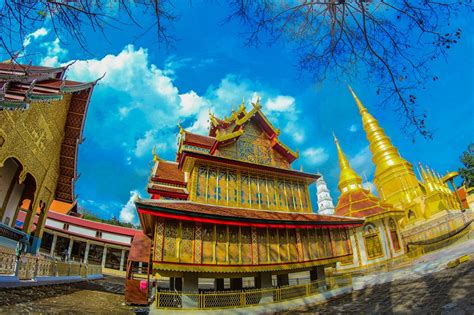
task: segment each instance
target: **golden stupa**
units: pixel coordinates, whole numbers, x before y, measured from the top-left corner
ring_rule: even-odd
[[[410,221],[429,218],[434,214],[444,210],[460,209],[460,205],[452,191],[448,187],[446,183],[442,181],[441,176],[428,168],[424,169],[420,164],[421,172],[420,176],[422,181],[418,180],[415,174],[413,166],[410,162],[402,158],[398,151],[377,121],[368,111],[351,88],[349,87],[357,105],[362,119],[363,128],[369,142],[369,147],[372,154],[372,160],[375,165],[374,184],[381,200],[397,207],[405,210],[406,220]]]

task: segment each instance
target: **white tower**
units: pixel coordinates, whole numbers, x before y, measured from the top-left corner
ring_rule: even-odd
[[[331,197],[325,181],[324,182],[323,176],[322,176],[317,179],[316,184],[317,191],[318,211],[319,214],[329,215],[333,215],[335,207],[334,206],[333,201]]]

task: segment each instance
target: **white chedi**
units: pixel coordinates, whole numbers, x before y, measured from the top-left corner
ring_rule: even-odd
[[[326,183],[324,180],[323,176],[321,176],[317,179],[316,184],[317,194],[318,208],[318,212],[319,214],[328,215],[333,215],[334,213],[335,208]]]

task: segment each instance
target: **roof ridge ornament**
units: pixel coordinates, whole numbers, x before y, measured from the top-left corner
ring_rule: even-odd
[[[156,144],[155,144],[152,150],[153,160],[154,164],[155,163],[162,160],[157,154],[156,151]]]
[[[179,118],[178,123],[179,132],[181,135],[185,133],[185,131],[183,127],[181,125],[181,118],[180,120]]]

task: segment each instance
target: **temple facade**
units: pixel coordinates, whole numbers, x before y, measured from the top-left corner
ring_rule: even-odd
[[[458,173],[452,172],[442,176],[430,168],[419,164],[418,172],[420,179],[416,176],[413,165],[402,157],[398,151],[377,121],[368,111],[351,88],[349,88],[358,107],[362,120],[362,124],[368,140],[373,162],[375,166],[375,172],[373,181],[381,201],[392,205],[396,208],[404,210],[404,216],[399,221],[404,239],[408,245],[426,243],[456,234],[467,227],[469,230],[469,225],[473,218],[473,213],[471,209],[467,209],[463,206],[457,190],[454,186],[453,179]],[[453,190],[449,189],[448,182],[452,185]]]
[[[334,136],[337,149],[340,169],[340,176],[338,186],[341,193],[335,211],[335,215],[364,218],[365,222],[363,226],[352,229],[350,235],[350,241],[354,255],[342,261],[337,264],[337,269],[341,270],[365,268],[373,266],[401,256],[405,253],[405,247],[403,243],[398,222],[400,218],[404,218],[404,211],[396,208],[389,204],[381,201],[368,190],[363,188],[361,178],[351,167],[341,148],[338,139]]]
[[[200,278],[211,278],[214,282],[214,291],[245,289],[243,278],[252,278],[251,288],[272,288],[272,276],[278,286],[288,285],[289,274],[296,272],[306,272],[311,280],[324,280],[324,267],[354,256],[349,237],[350,229],[362,226],[364,220],[360,218],[321,215],[313,212],[307,187],[318,179],[319,175],[293,170],[290,164],[298,158],[298,153],[287,147],[279,138],[279,131],[266,118],[258,101],[248,112],[243,104],[227,118],[221,120],[210,113],[210,130],[208,135],[193,134],[180,127],[179,144],[176,161],[165,161],[155,156],[155,163],[148,186],[151,199],[137,199],[135,203],[144,232],[153,239],[153,275],[157,278],[166,277],[170,279],[166,289],[190,292],[198,292],[202,290]],[[195,307],[198,301],[189,301],[189,307]],[[230,286],[224,286],[228,279]]]
[[[53,200],[73,203],[75,198],[74,191],[74,183],[77,178],[76,165],[78,147],[82,140],[82,132],[88,105],[95,82],[83,83],[64,79],[67,67],[52,68],[10,63],[0,63],[0,135],[0,243],[4,239],[13,239],[17,241],[30,235],[35,214],[39,213],[39,217],[34,234],[30,238],[30,252],[37,252],[42,237],[48,210]],[[20,209],[20,205],[28,200],[28,208],[22,229],[24,233],[17,233],[14,228]]]

